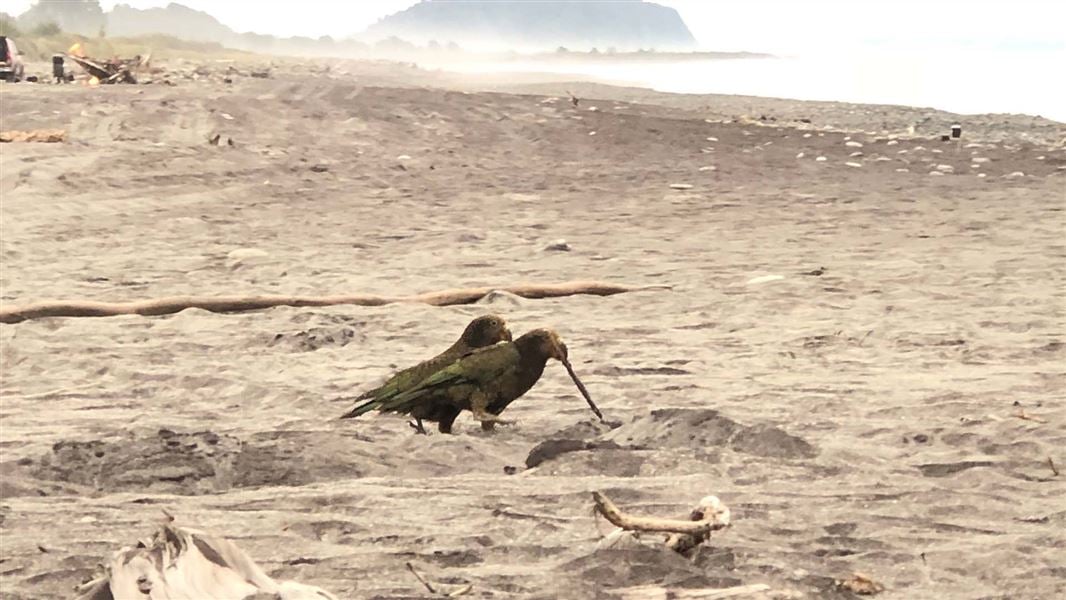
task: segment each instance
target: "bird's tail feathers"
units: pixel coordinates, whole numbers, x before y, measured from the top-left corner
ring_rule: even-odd
[[[371,399],[358,405],[340,417],[340,418],[345,419],[354,418],[371,411],[378,407],[380,401],[376,399]]]

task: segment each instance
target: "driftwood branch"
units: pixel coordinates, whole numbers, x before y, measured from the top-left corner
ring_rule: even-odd
[[[427,589],[430,594],[436,595],[437,593],[436,589],[417,571],[411,562],[406,562],[406,566],[408,569],[423,586]]]
[[[34,130],[18,130],[4,131],[0,132],[0,143],[19,142],[38,142],[51,143],[64,142],[66,139],[66,130],[60,129],[38,129]]]
[[[411,562],[406,562],[406,567],[415,577],[428,591],[432,595],[439,595],[445,598],[455,598],[467,594],[473,589],[471,585],[464,585],[446,593],[432,586],[415,568]]]
[[[712,532],[729,526],[731,521],[730,510],[715,496],[705,496],[693,510],[688,520],[635,516],[624,513],[608,498],[600,492],[592,492],[596,511],[618,528],[628,531],[666,533],[670,534],[666,541],[667,547],[683,555],[689,556],[692,551],[709,538]]]
[[[524,298],[539,299],[583,294],[605,296],[628,292],[671,288],[663,285],[631,286],[589,281],[575,281],[556,284],[530,284],[501,287],[460,288],[407,296],[386,296],[361,294],[324,296],[187,296],[118,303],[90,301],[51,301],[0,307],[0,323],[17,323],[25,320],[49,317],[99,317],[125,315],[137,315],[150,316],[176,313],[189,308],[197,308],[218,313],[260,310],[279,306],[314,307],[341,305],[378,306],[394,303],[421,303],[437,306],[472,304],[494,291],[504,291]]]

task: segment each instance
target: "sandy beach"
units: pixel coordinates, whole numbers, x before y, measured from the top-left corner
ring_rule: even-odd
[[[427,598],[406,561],[446,587],[471,584],[470,598],[613,598],[619,588],[654,584],[681,589],[766,583],[764,598],[851,598],[834,583],[858,571],[884,584],[883,599],[1049,599],[1066,594],[1066,406],[1066,124],[1021,115],[958,116],[927,109],[714,96],[687,96],[542,78],[462,77],[384,63],[275,61],[267,79],[247,76],[253,66],[205,65],[202,78],[147,85],[0,85],[2,129],[65,128],[67,142],[0,145],[0,298],[5,306],[55,299],[123,301],[178,295],[371,293],[401,295],[458,287],[596,280],[673,289],[535,301],[496,294],[476,305],[280,308],[232,315],[193,310],[161,317],[49,318],[1,326],[0,589],[10,599],[66,598],[116,549],[150,533],[165,508],[184,524],[228,536],[275,576],[321,586],[344,598]],[[574,367],[616,429],[597,423],[560,365],[552,362],[538,385],[504,413],[518,424],[485,434],[465,412],[452,435],[415,436],[402,417],[379,415],[337,420],[361,390],[447,347],[474,315],[501,313],[516,333],[550,325],[566,340]],[[597,549],[610,525],[593,517],[590,493],[598,489],[636,513],[678,517],[709,493],[731,506],[734,523],[690,561],[656,547]],[[551,440],[582,440],[591,447],[526,466],[531,450]],[[963,124],[962,140],[940,141],[954,122]]]

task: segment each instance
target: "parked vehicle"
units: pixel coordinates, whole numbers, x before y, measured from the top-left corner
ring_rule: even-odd
[[[21,81],[24,77],[24,65],[21,56],[13,39],[5,36],[0,36],[0,79],[14,82]]]

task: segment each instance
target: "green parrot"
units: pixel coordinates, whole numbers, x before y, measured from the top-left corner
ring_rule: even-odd
[[[512,402],[523,395],[536,384],[542,374],[548,359],[553,358],[563,363],[595,413],[603,418],[569,364],[567,348],[556,333],[549,329],[536,329],[521,336],[513,341],[479,349],[440,369],[413,386],[381,399],[378,405],[380,411],[411,414],[421,426],[422,420],[437,421],[440,433],[451,433],[452,424],[462,410],[470,410],[485,430],[492,429],[495,423],[509,423],[498,416]]]
[[[460,358],[478,349],[502,342],[509,342],[513,339],[504,319],[497,315],[485,315],[475,319],[468,325],[459,339],[439,355],[396,373],[380,386],[365,392],[355,399],[359,404],[340,418],[353,418],[376,409],[381,410],[384,403],[398,394],[411,388],[440,369],[451,364]]]

